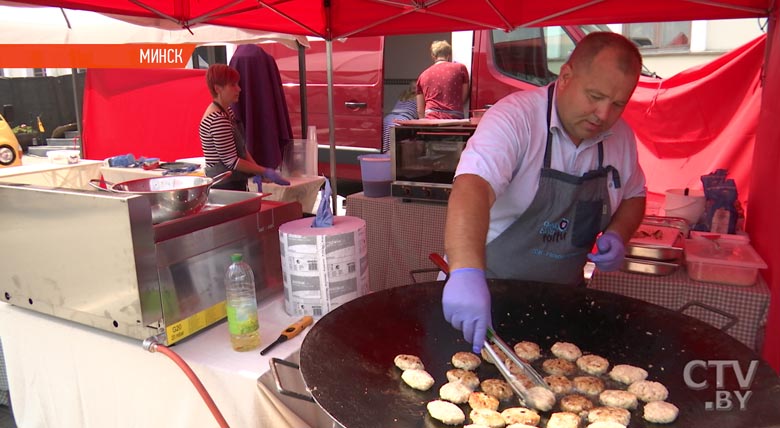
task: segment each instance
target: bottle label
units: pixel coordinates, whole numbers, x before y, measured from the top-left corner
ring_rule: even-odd
[[[228,328],[231,335],[241,335],[253,333],[259,329],[259,326],[257,312],[257,306],[251,302],[243,303],[242,301],[235,305],[228,304],[226,309],[228,321]]]
[[[725,234],[729,233],[729,227],[731,216],[731,212],[724,208],[718,208],[714,213],[711,225],[710,232],[717,233]]]

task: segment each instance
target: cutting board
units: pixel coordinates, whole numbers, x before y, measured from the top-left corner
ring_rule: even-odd
[[[669,227],[641,224],[630,240],[630,243],[635,244],[646,244],[673,247],[680,233],[679,229],[673,227]]]

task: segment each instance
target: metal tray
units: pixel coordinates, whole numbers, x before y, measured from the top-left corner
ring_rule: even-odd
[[[630,244],[626,246],[626,256],[629,257],[644,259],[650,259],[656,261],[668,261],[680,259],[683,255],[684,249],[676,246],[672,247],[647,244]]]
[[[679,229],[684,238],[688,238],[690,230],[690,226],[686,220],[682,218],[678,217],[654,216],[648,216],[643,217],[642,224],[659,226],[672,227]]]
[[[626,257],[624,261],[623,270],[627,272],[644,274],[658,276],[665,276],[673,273],[680,267],[680,263],[676,261],[674,262],[665,262],[653,260],[630,258],[632,257]]]

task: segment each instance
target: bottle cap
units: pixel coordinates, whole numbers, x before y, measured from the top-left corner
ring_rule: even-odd
[[[242,261],[243,257],[241,253],[235,253],[231,255],[231,261],[235,263],[238,262]]]

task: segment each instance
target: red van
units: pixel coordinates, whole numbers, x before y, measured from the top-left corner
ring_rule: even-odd
[[[508,33],[501,30],[381,37],[356,37],[332,43],[333,85],[335,140],[337,147],[337,178],[360,181],[357,155],[380,152],[382,136],[382,119],[392,108],[399,94],[410,85],[414,84],[418,75],[431,64],[429,49],[433,40],[449,40],[453,46],[453,59],[470,67],[471,85],[470,110],[485,109],[510,92],[545,85],[555,79],[560,69],[577,42],[591,31],[610,31],[606,26],[587,25],[579,26],[520,28]],[[305,50],[307,124],[317,126],[318,133],[320,172],[329,175],[329,151],[326,46],[325,41],[312,39],[310,48]],[[263,48],[277,60],[284,86],[294,132],[298,138],[305,134],[301,121],[302,109],[300,92],[298,53],[280,45],[266,43]]]

